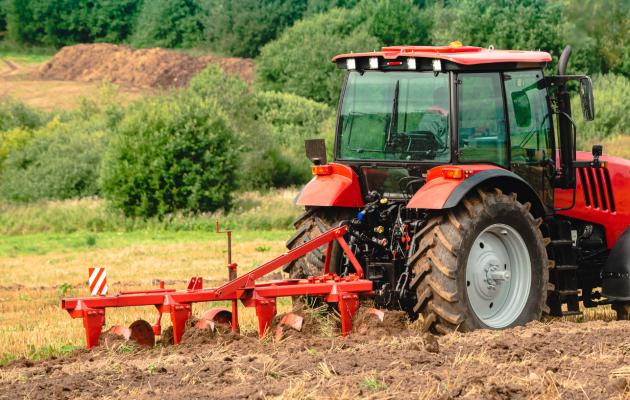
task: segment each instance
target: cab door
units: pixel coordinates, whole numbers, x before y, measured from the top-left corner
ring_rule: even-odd
[[[553,208],[553,190],[551,184],[550,168],[552,155],[552,121],[549,112],[547,93],[544,83],[544,78],[541,70],[523,70],[503,73],[509,135],[510,151],[510,169],[523,178],[536,190],[545,205]]]

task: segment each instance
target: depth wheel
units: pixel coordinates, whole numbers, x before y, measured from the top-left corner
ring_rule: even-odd
[[[411,287],[416,290],[417,300],[413,311],[423,315],[426,329],[436,333],[445,333],[457,330],[468,331],[481,328],[490,329],[501,329],[523,324],[540,318],[543,312],[547,312],[548,271],[549,265],[544,238],[539,228],[543,220],[534,218],[530,212],[530,204],[518,202],[515,194],[505,195],[498,188],[491,192],[480,190],[464,199],[459,206],[431,219],[425,228],[416,235],[416,250],[410,259],[414,275]]]
[[[320,235],[330,229],[352,218],[352,213],[350,209],[327,207],[321,207],[319,208],[308,208],[294,223],[296,231],[294,235],[287,241],[286,245],[289,250],[293,249]],[[315,276],[323,274],[326,250],[326,245],[325,245],[307,254],[307,255],[288,264],[284,267],[284,271],[289,273],[292,278],[305,278],[309,276]],[[337,272],[337,267],[341,261],[342,250],[335,240],[331,259],[330,268],[331,272]]]

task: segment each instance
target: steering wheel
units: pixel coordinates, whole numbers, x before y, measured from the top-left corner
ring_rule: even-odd
[[[424,130],[419,131],[399,132],[396,135],[394,145],[403,153],[405,153],[413,158],[426,159],[428,158],[433,159],[442,146],[435,136],[433,132]]]

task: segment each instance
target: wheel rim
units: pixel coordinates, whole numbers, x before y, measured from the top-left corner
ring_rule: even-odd
[[[480,233],[474,242],[468,257],[466,268],[466,286],[469,303],[476,316],[486,325],[491,328],[503,328],[514,322],[522,312],[528,300],[531,284],[531,262],[526,244],[520,234],[512,227],[502,224],[493,224]]]

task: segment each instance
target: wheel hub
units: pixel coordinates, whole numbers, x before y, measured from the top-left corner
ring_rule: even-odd
[[[501,224],[495,224],[485,229],[475,240],[469,254],[466,272],[466,283],[468,299],[473,311],[482,322],[492,328],[499,328],[509,325],[519,316],[525,305],[528,296],[531,283],[531,269],[528,251],[523,239],[517,231],[511,227]]]

